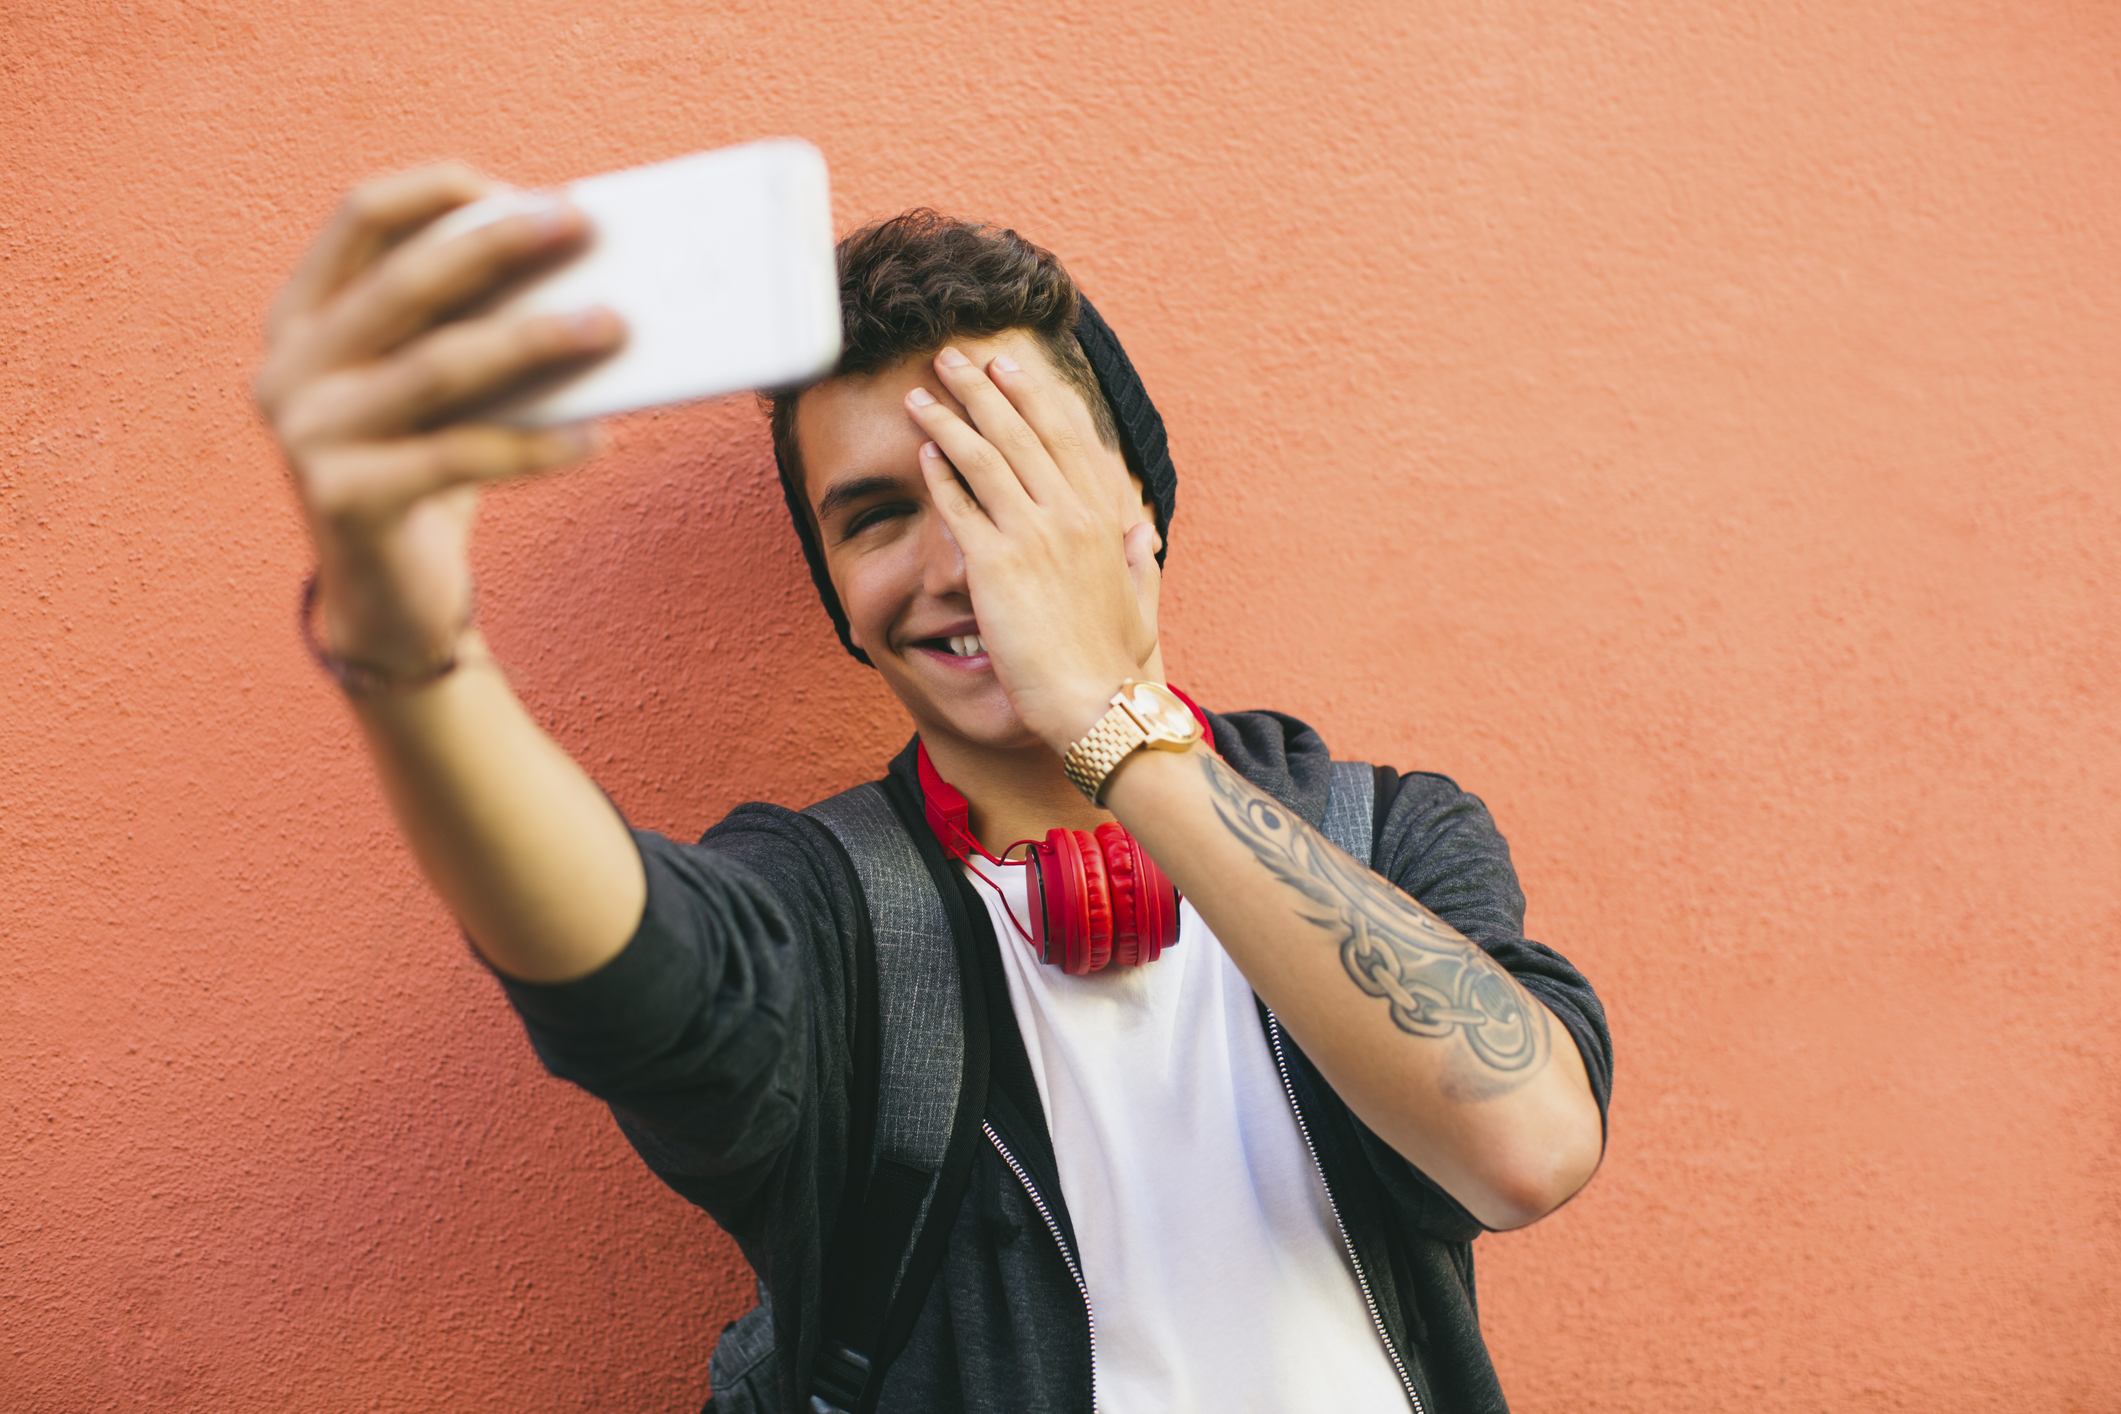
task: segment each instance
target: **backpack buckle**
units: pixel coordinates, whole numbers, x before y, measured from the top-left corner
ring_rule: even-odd
[[[821,1349],[812,1379],[813,1393],[809,1401],[810,1414],[850,1414],[859,1406],[866,1389],[871,1363],[867,1357],[838,1342],[826,1341]]]

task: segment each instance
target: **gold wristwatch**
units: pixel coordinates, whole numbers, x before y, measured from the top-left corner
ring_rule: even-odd
[[[1066,775],[1092,804],[1097,804],[1103,787],[1116,767],[1136,750],[1145,747],[1170,751],[1186,751],[1204,735],[1201,724],[1184,702],[1163,685],[1153,682],[1126,680],[1111,700],[1110,708],[1085,736],[1072,745],[1063,758]]]

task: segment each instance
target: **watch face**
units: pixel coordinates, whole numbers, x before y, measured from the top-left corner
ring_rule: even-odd
[[[1182,701],[1160,684],[1137,682],[1126,691],[1125,702],[1130,712],[1157,738],[1170,741],[1191,741],[1200,735],[1199,723]]]

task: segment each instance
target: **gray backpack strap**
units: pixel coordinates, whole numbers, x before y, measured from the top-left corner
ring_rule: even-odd
[[[809,1405],[820,1414],[862,1408],[879,1335],[904,1278],[937,1192],[956,1121],[966,1060],[959,956],[944,903],[905,826],[878,783],[869,783],[825,800],[801,812],[828,830],[848,858],[866,906],[874,958],[875,996],[857,999],[857,1007],[873,1006],[875,1058],[856,1056],[857,1069],[874,1064],[874,1117],[869,1159],[851,1156],[861,1171],[848,1177],[858,1202],[828,1248],[825,1319]],[[853,1103],[862,1105],[868,1086],[859,1085]]]
[[[1375,768],[1364,762],[1334,761],[1331,765],[1329,800],[1321,829],[1326,838],[1354,859],[1367,866],[1372,864],[1377,789]]]
[[[958,960],[945,907],[905,828],[876,783],[868,783],[821,802],[801,812],[825,825],[844,849],[856,873],[868,910],[876,958],[881,1077],[875,1156],[939,1172],[951,1135],[963,1066],[962,1002]]]

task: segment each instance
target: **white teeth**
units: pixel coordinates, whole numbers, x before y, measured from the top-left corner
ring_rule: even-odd
[[[964,636],[952,636],[947,640],[953,655],[961,657],[976,656],[984,651],[982,640],[978,635],[966,635]]]

